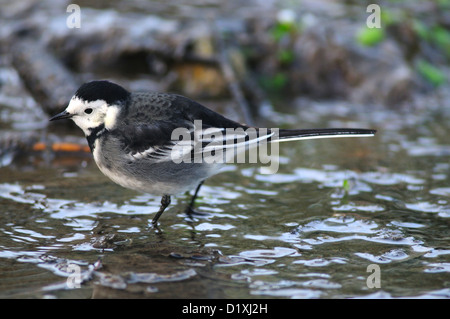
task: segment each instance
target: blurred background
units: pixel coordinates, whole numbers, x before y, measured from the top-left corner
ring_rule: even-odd
[[[450,126],[450,0],[409,1],[255,0],[218,1],[214,0],[175,1],[167,0],[78,1],[73,7],[69,1],[0,1],[0,297],[72,298],[76,297],[177,298],[187,297],[214,298],[338,298],[357,297],[390,298],[403,297],[450,298],[449,278],[450,156],[449,130]],[[159,206],[159,198],[127,191],[109,182],[95,167],[82,132],[71,123],[48,123],[48,117],[62,111],[80,84],[95,79],[109,79],[131,90],[170,92],[185,95],[239,122],[266,127],[299,128],[328,127],[360,127],[378,129],[376,138],[303,142],[281,146],[280,173],[266,176],[251,166],[235,166],[205,184],[199,201],[200,209],[208,213],[191,221],[182,212],[190,197],[181,195],[161,220],[162,230],[151,229],[149,222]],[[381,265],[381,289],[368,289],[366,266],[373,263]],[[79,265],[83,283],[79,289],[68,289],[66,280],[71,274],[69,265]]]

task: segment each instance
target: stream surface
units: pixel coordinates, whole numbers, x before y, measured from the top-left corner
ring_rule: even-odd
[[[196,208],[204,214],[190,217],[184,213],[192,195],[184,194],[172,198],[172,204],[161,217],[157,229],[150,222],[160,206],[160,197],[133,192],[116,185],[101,174],[90,154],[71,154],[46,150],[16,155],[13,148],[0,149],[0,298],[267,298],[450,298],[450,92],[442,86],[406,110],[353,104],[341,101],[321,102],[292,97],[282,101],[273,101],[275,111],[263,107],[258,124],[263,127],[304,128],[357,127],[379,130],[375,137],[300,141],[280,144],[279,168],[277,174],[264,174],[259,165],[230,164],[224,172],[206,181],[199,194]],[[244,25],[241,20],[276,12],[291,1],[219,1],[215,0],[179,1],[102,1],[92,10],[85,0],[78,2],[83,11],[81,32],[89,33],[115,26],[129,26],[128,35],[143,40],[142,34],[163,24],[170,32],[179,21],[216,20],[235,31]],[[26,91],[18,72],[11,66],[10,59],[0,52],[0,143],[15,135],[24,141],[29,133],[43,141],[81,141],[82,145],[87,145],[81,131],[67,123],[51,124],[39,105]],[[7,18],[0,35],[42,25],[46,41],[75,32],[65,27],[68,12],[54,1],[2,2],[2,11],[19,18]],[[348,12],[336,1],[303,1],[305,13],[311,7],[330,12],[331,18],[307,13],[304,22],[315,23],[318,29],[325,22],[367,11],[357,4]],[[85,48],[87,60],[80,61],[78,78],[103,77],[89,68],[83,70],[83,61],[89,66],[89,55],[104,47],[92,45]],[[234,103],[229,101],[200,102],[215,109]],[[387,77],[380,90],[391,83]],[[126,13],[143,13],[150,16],[132,15]],[[369,78],[371,72],[359,72]],[[147,80],[147,73],[137,75]],[[332,77],[331,84],[340,84]]]
[[[379,129],[376,137],[303,141],[280,144],[280,165],[277,174],[263,174],[258,165],[242,164],[230,165],[225,172],[207,180],[200,192],[196,207],[205,214],[190,218],[183,212],[191,197],[187,194],[174,197],[171,205],[161,218],[159,228],[151,227],[151,220],[159,207],[160,197],[132,192],[114,184],[101,174],[89,154],[83,157],[64,155],[49,156],[44,152],[16,158],[12,161],[4,153],[0,173],[0,298],[400,298],[450,298],[450,249],[449,245],[450,197],[450,144],[448,138],[450,115],[449,109],[437,105],[424,111],[406,112],[350,105],[342,102],[318,103],[299,99],[280,103],[289,106],[289,112],[271,113],[270,118],[286,127],[362,127]],[[21,117],[12,109],[3,106],[2,126],[6,128],[11,115],[19,123]],[[41,128],[43,136],[60,132],[61,127]],[[12,131],[25,131],[23,125],[7,127]],[[81,136],[81,131],[71,129],[68,134]]]

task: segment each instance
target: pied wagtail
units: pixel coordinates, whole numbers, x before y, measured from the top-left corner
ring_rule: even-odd
[[[252,137],[245,133],[250,127],[231,120],[188,98],[176,94],[141,92],[130,92],[118,85],[108,81],[93,81],[84,84],[79,88],[64,111],[54,116],[49,120],[72,119],[84,132],[96,163],[101,171],[114,182],[126,188],[157,195],[162,195],[161,206],[152,221],[154,225],[170,203],[170,196],[196,189],[187,212],[193,212],[192,208],[200,187],[205,179],[218,173],[223,163],[203,161],[191,161],[193,155],[211,153],[229,148],[230,138],[225,134],[221,143],[217,144],[212,151],[204,141],[194,137],[195,132],[209,130],[218,133],[231,129],[244,135],[244,139],[231,138],[232,146],[242,145],[247,146],[254,142],[258,143],[263,141],[274,142],[315,138],[361,136],[373,136],[376,131],[367,129],[334,128],[330,129],[279,129],[276,133],[272,130],[253,128],[257,134]],[[181,128],[192,135],[192,141],[181,146],[182,141],[172,140],[172,132]],[[185,161],[175,160],[181,155]],[[195,127],[199,122],[202,127]]]

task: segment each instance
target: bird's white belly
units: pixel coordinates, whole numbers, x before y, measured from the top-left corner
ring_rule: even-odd
[[[145,193],[157,195],[173,195],[183,193],[196,187],[201,180],[192,179],[191,183],[178,183],[159,181],[154,180],[151,175],[144,179],[140,178],[133,178],[133,176],[128,174],[124,174],[121,170],[108,168],[104,163],[101,153],[101,145],[98,139],[95,142],[95,146],[93,152],[94,159],[98,167],[102,173],[116,183],[123,187]]]
[[[102,159],[100,153],[101,153],[99,140],[97,139],[95,142],[95,146],[93,152],[93,156],[96,163],[101,172],[106,176],[116,183],[123,187],[128,188],[134,190],[145,192],[147,192],[143,190],[144,186],[143,183],[138,180],[133,179],[118,171],[109,169],[103,164]]]

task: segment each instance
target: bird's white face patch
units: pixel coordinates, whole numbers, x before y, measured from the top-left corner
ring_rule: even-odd
[[[86,135],[89,135],[90,130],[99,126],[105,124],[105,120],[107,115],[108,107],[107,103],[103,100],[98,100],[89,102],[80,99],[74,96],[65,110],[73,116],[72,118],[76,125],[80,127]]]
[[[113,129],[115,126],[117,122],[117,118],[120,111],[120,109],[118,106],[114,105],[110,105],[107,110],[106,115],[104,120],[105,128],[109,130]]]

